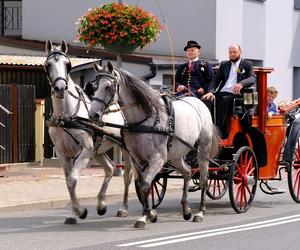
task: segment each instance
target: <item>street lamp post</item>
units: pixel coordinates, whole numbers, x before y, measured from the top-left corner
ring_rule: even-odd
[[[119,146],[115,146],[113,150],[113,155],[114,161],[117,165],[117,166],[114,171],[113,175],[116,176],[120,176],[124,173],[123,172],[122,168],[120,168],[122,161],[122,155],[121,150]],[[121,55],[118,51],[117,56],[117,66],[119,69],[122,65],[122,60]],[[122,4],[122,0],[118,0],[118,3],[121,4]]]

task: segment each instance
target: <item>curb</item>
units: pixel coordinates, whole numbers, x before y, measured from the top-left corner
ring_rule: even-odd
[[[62,199],[60,200],[45,201],[39,202],[29,203],[25,204],[15,205],[4,207],[0,207],[0,213],[18,212],[34,210],[40,209],[65,208],[68,206],[70,207],[70,199]],[[107,194],[108,206],[110,202],[114,202],[116,201],[121,202],[123,197],[123,193],[116,193],[112,194]],[[78,198],[78,199],[81,204],[88,203],[94,203],[96,208],[97,202],[97,197],[95,196],[85,196],[87,197],[82,197]],[[180,190],[182,190],[182,187],[170,187],[172,188],[167,188],[166,192],[171,193]],[[135,191],[133,192],[129,192],[129,200],[132,199],[138,199],[138,198]]]

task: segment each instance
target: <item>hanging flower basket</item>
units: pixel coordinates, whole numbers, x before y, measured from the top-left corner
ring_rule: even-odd
[[[156,40],[161,30],[161,26],[159,20],[153,15],[140,8],[129,5],[116,3],[109,3],[101,6],[91,9],[78,20],[78,40],[89,47],[101,46],[111,52],[124,53],[122,54],[132,53],[137,48],[143,48],[148,44]]]
[[[134,52],[139,46],[138,44],[133,44],[129,45],[125,44],[125,46],[122,42],[116,41],[110,44],[107,44],[103,46],[107,51],[115,53],[116,52],[122,54],[130,54]]]

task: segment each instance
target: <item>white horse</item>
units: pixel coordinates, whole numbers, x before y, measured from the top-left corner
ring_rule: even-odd
[[[51,93],[53,113],[49,123],[49,134],[55,147],[56,153],[59,161],[63,166],[67,186],[70,196],[73,214],[65,219],[65,224],[77,224],[76,216],[84,220],[87,215],[87,209],[80,206],[75,190],[79,175],[81,170],[88,166],[89,161],[92,157],[104,168],[105,174],[105,178],[98,195],[97,213],[102,216],[106,211],[107,206],[106,201],[106,190],[113,175],[113,171],[116,165],[105,153],[117,144],[106,136],[98,137],[94,147],[93,138],[93,131],[77,122],[77,118],[88,119],[88,111],[90,107],[90,100],[80,87],[74,83],[69,74],[71,67],[71,63],[69,58],[66,54],[68,49],[65,40],[61,42],[60,46],[53,46],[52,41],[47,41],[46,46],[46,51],[48,55],[44,66],[47,77],[51,86]],[[128,200],[128,191],[132,178],[131,161],[126,151],[123,152],[125,162],[124,177],[124,184],[125,186],[122,207],[117,211],[117,216],[127,216]],[[112,123],[125,124],[120,111],[106,114],[104,120]],[[115,138],[121,141],[120,130],[115,128],[105,128]]]
[[[185,220],[189,220],[192,215],[191,209],[188,204],[188,185],[191,178],[191,168],[186,162],[184,158],[193,146],[197,152],[197,159],[200,173],[199,184],[201,191],[200,206],[198,212],[194,215],[193,222],[199,222],[203,220],[203,215],[206,209],[206,194],[209,159],[215,157],[217,153],[220,138],[217,130],[212,121],[211,115],[205,104],[195,97],[188,97],[172,102],[175,114],[175,129],[171,134],[172,126],[169,122],[170,118],[166,109],[166,106],[158,92],[145,83],[128,73],[120,69],[114,69],[110,61],[107,66],[103,68],[96,64],[94,66],[98,73],[94,87],[95,95],[97,99],[93,99],[89,113],[91,120],[100,114],[100,119],[106,103],[113,99],[115,94],[117,94],[120,107],[124,108],[123,114],[124,114],[127,126],[124,127],[123,134],[126,147],[134,159],[134,164],[140,180],[140,193],[142,194],[143,214],[135,223],[134,227],[140,228],[144,228],[148,219],[152,222],[157,221],[157,214],[155,210],[152,210],[149,204],[149,189],[154,178],[159,173],[166,162],[169,161],[180,171],[184,180],[183,194],[181,202],[183,211],[183,216]],[[172,145],[168,147],[170,140]]]

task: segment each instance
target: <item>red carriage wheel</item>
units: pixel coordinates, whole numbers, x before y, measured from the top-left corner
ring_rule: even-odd
[[[258,166],[256,157],[254,153],[251,148],[247,146],[242,146],[237,152],[234,156],[230,171],[231,174],[229,180],[229,191],[230,203],[233,208],[237,213],[241,213],[245,212],[249,209],[254,198],[257,186]]]
[[[158,174],[153,181],[151,186],[150,189],[150,199],[152,203],[152,208],[155,208],[159,206],[163,199],[164,198],[167,186],[167,178],[166,176],[160,177]],[[138,179],[136,179],[135,182],[135,187],[138,198],[140,202],[141,203],[142,203],[140,191],[139,185],[140,187],[140,183]]]
[[[300,203],[300,143],[298,138],[294,151],[293,160],[288,167],[288,184],[290,193],[292,197],[295,202]]]
[[[208,181],[208,185],[206,193],[207,193],[207,196],[213,200],[221,199],[225,194],[228,188],[228,180],[214,179],[209,179]]]

